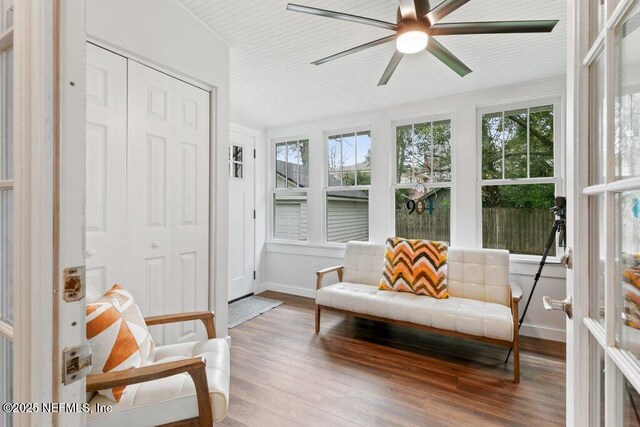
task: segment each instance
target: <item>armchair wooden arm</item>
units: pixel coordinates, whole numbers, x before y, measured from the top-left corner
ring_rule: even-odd
[[[214,319],[215,313],[208,311],[201,312],[190,312],[174,314],[164,315],[145,317],[144,319],[147,325],[150,326],[181,322],[196,320],[201,320],[206,328],[208,339],[216,338],[216,335]]]
[[[316,289],[320,289],[322,286],[322,282],[325,274],[327,274],[331,272],[337,272],[338,278],[341,282],[343,278],[344,266],[342,265],[338,265],[340,266],[335,266],[326,268],[321,270],[316,271],[317,278]]]
[[[156,364],[148,366],[120,371],[86,376],[86,391],[90,392],[122,386],[146,382],[168,377],[179,374],[188,373],[191,377],[194,383],[198,405],[198,411],[199,415],[197,421],[200,426],[211,426],[213,422],[212,411],[205,368],[206,364],[205,359],[196,357],[188,359]]]

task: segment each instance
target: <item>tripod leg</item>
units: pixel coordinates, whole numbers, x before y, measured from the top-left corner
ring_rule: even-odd
[[[557,232],[563,221],[556,220],[553,225],[550,231],[543,253],[537,272],[534,279],[534,283],[531,292],[528,297],[521,317],[518,323],[518,330],[522,324],[534,293],[541,275],[543,269],[549,252],[554,243]],[[511,349],[510,349],[505,360],[505,364],[507,363],[511,354]]]

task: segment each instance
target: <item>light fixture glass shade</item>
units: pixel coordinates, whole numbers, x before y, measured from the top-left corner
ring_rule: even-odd
[[[428,35],[424,31],[414,30],[412,31],[407,31],[403,33],[398,35],[396,42],[397,50],[402,53],[409,54],[416,53],[426,48],[428,41]]]

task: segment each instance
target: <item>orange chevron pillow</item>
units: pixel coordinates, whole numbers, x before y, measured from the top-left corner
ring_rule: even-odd
[[[427,295],[439,299],[444,299],[449,297],[447,290],[447,273],[448,245],[442,242],[423,240],[412,240],[394,237],[387,239],[385,250],[385,260],[383,276],[379,285],[379,290],[386,290],[404,292],[409,292],[420,295]]]
[[[86,305],[86,335],[92,350],[92,367],[91,374],[99,374],[114,371],[120,371],[140,367],[147,359],[153,344],[150,334],[142,316],[131,295],[118,285],[114,285],[111,289],[100,298]],[[99,393],[114,401],[119,402],[127,387],[125,386],[99,391]]]

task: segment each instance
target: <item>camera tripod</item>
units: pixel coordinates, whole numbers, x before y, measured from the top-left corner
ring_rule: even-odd
[[[566,197],[556,197],[556,206],[551,209],[555,216],[555,219],[550,231],[543,253],[537,272],[534,279],[534,283],[519,321],[518,330],[522,324],[541,275],[549,253],[555,242],[556,234],[558,235],[558,242],[560,247],[565,248],[566,246]],[[508,354],[505,360],[505,364],[508,363],[512,350],[510,348]]]

